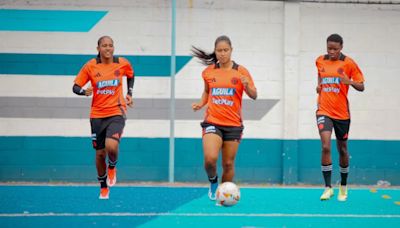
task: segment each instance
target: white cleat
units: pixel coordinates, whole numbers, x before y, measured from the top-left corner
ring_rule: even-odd
[[[323,193],[320,198],[321,201],[328,200],[334,195],[334,192],[332,188],[328,187],[326,187]]]

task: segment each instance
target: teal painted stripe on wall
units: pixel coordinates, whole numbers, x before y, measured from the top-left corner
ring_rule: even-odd
[[[94,154],[89,137],[12,137],[0,136],[0,181],[61,181],[96,182],[96,172],[94,162]],[[298,156],[291,158],[296,165],[285,166],[284,153],[289,145],[285,146],[285,140],[273,139],[243,139],[237,155],[235,169],[235,181],[241,183],[266,183],[279,184],[283,183],[283,175],[289,171],[296,172],[298,177],[297,182],[293,180],[292,184],[300,183],[321,185],[323,181],[320,169],[320,140],[312,140],[289,140],[290,146],[297,146]],[[375,184],[380,180],[387,180],[393,185],[400,185],[400,168],[398,152],[400,148],[400,141],[368,140],[349,140],[349,150],[351,154],[349,184]],[[168,181],[168,138],[123,138],[120,148],[119,164],[119,178],[122,182],[137,181]],[[201,139],[193,138],[176,138],[175,180],[181,182],[208,182],[203,166],[203,156]],[[334,171],[333,182],[339,181],[338,158],[336,150],[333,146],[332,150]],[[218,160],[218,172],[221,177],[221,158]]]
[[[61,10],[30,10],[8,9],[0,9],[0,31],[23,31],[46,32],[89,32],[107,13],[107,11],[83,11]]]
[[[76,75],[86,62],[96,56],[90,55],[78,55],[56,54],[30,54],[8,53],[0,53],[0,74],[22,75],[46,75],[50,76],[63,75]],[[170,77],[170,56],[154,55],[155,56],[130,55],[128,56],[123,56],[131,62],[134,68],[136,76],[153,77],[155,76],[160,77]],[[191,60],[192,56],[177,56],[176,61],[176,71],[178,72]]]
[[[281,183],[282,179],[282,175],[280,171],[282,170],[282,160],[280,152],[282,149],[282,140],[253,139],[243,139],[240,145],[235,162],[235,182],[258,183]],[[203,167],[202,139],[178,138],[175,141],[175,181],[192,182],[204,182],[208,180]],[[222,159],[220,154],[217,165],[219,176],[222,177]]]
[[[349,183],[366,184],[375,184],[380,180],[386,180],[396,185],[400,185],[400,158],[399,154],[400,148],[400,141],[396,140],[349,140],[348,145],[348,149],[350,156],[350,164]],[[305,183],[322,183],[323,180],[320,167],[321,161],[321,144],[319,140],[299,140],[298,145],[298,164],[299,168],[298,173],[298,182]],[[333,140],[331,144],[331,149],[333,169],[333,176],[332,180],[334,184],[340,180],[339,165],[339,158],[336,146],[336,140]]]

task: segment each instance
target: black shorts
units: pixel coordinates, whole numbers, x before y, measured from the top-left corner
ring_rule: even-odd
[[[203,122],[202,121],[201,126],[203,129],[202,135],[211,133],[219,135],[222,139],[224,141],[239,141],[241,140],[244,127],[243,126],[239,127],[235,127],[223,126],[215,125],[207,122]]]
[[[350,126],[350,119],[344,120],[340,120],[334,119],[324,115],[317,115],[317,124],[319,131],[319,132],[326,131],[332,131],[332,128],[334,128],[336,139],[344,141],[348,139],[348,135]]]
[[[125,120],[123,116],[117,115],[118,116],[114,116],[103,118],[91,118],[90,120],[91,126],[92,140],[93,148],[97,150],[104,149],[105,147],[105,142],[106,138],[111,138],[116,140],[119,142],[122,135],[125,124]]]

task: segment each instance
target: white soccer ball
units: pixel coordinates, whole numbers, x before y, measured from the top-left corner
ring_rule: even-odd
[[[232,182],[223,182],[217,189],[216,194],[216,198],[217,204],[219,204],[223,206],[232,206],[236,204],[237,204],[240,199],[240,191],[236,184],[235,184]]]

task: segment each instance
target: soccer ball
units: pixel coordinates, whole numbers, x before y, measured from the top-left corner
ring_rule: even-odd
[[[236,204],[237,204],[240,199],[240,191],[236,184],[235,184],[232,182],[223,182],[217,189],[216,194],[216,198],[217,204],[219,204],[223,206],[232,206]]]

